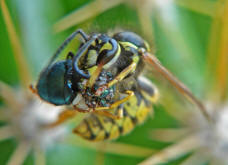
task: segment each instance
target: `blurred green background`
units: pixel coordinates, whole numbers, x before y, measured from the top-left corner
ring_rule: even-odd
[[[136,1],[127,1],[105,11],[100,13],[93,17],[85,20],[61,32],[56,33],[53,28],[54,24],[67,15],[78,10],[83,6],[89,5],[93,0],[41,0],[37,1],[25,0],[7,0],[6,3],[8,7],[21,42],[23,50],[33,76],[34,83],[38,78],[39,73],[49,60],[57,48],[67,36],[80,27],[87,32],[105,32],[119,28],[136,32],[149,41],[156,55],[163,65],[165,66],[189,87],[197,97],[203,98],[207,89],[209,82],[205,79],[207,67],[209,40],[213,19],[210,14],[211,11],[205,12],[208,6],[194,7],[189,0],[183,5],[177,1],[166,0],[159,8],[148,1],[149,11],[149,21],[145,25],[138,14],[140,9],[143,14],[144,7],[137,6]],[[151,130],[158,128],[175,128],[180,127],[180,123],[166,111],[167,105],[165,107],[162,103],[158,103],[154,109],[154,116],[149,118],[143,125],[138,126],[129,134],[116,140],[118,142],[160,150],[170,145],[171,143],[161,142],[153,139],[150,135]],[[72,145],[56,144],[55,146],[46,151],[46,161],[48,165],[79,164],[98,164],[97,159],[98,152],[94,150],[78,147]],[[2,13],[0,11],[0,48],[1,52],[0,59],[0,80],[16,88],[19,84],[19,78],[15,60]],[[135,157],[118,154],[104,153],[104,164],[138,164],[147,157]],[[0,142],[0,164],[4,165],[18,144],[17,140],[12,138]],[[171,86],[160,77],[151,76],[155,83],[164,90]],[[168,163],[170,165],[179,164],[188,157],[192,153],[188,153],[176,158]],[[23,164],[30,165],[34,164],[34,156],[32,151]],[[176,104],[184,104],[180,97],[176,92],[171,90],[173,97],[177,97]],[[209,5],[217,1],[209,0],[204,2]],[[151,32],[145,31],[148,25],[152,27]],[[161,92],[162,98],[165,97],[166,92]],[[92,9],[85,11],[92,12]],[[197,0],[193,2],[197,5]],[[152,36],[148,35],[149,33],[154,35]],[[198,5],[202,5],[200,1]]]

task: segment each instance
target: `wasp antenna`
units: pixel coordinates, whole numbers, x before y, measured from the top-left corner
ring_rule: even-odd
[[[24,57],[21,44],[15,29],[15,27],[12,22],[11,15],[10,17],[9,11],[5,2],[5,0],[1,0],[1,7],[3,16],[7,29],[9,37],[13,51],[14,56],[17,66],[19,73],[21,83],[24,88],[26,88],[28,87],[30,82],[31,82],[31,74],[29,73],[28,64]]]
[[[188,98],[200,109],[202,113],[205,117],[207,120],[211,122],[212,120],[209,114],[204,106],[201,102],[202,101],[198,100],[188,88],[170,72],[165,68],[155,56],[147,52],[143,52],[142,55],[145,61],[150,64],[163,76],[181,93],[185,95]]]

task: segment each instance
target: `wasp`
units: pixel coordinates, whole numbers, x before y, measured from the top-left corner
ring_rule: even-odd
[[[73,111],[86,112],[92,113],[87,117],[74,129],[74,133],[88,140],[97,141],[114,139],[131,131],[137,125],[144,121],[152,109],[152,103],[156,102],[158,97],[158,90],[148,79],[143,76],[143,72],[145,67],[145,52],[150,51],[149,44],[138,35],[132,32],[127,31],[116,33],[111,37],[106,34],[96,33],[89,35],[79,29],[69,36],[58,49],[47,66],[41,73],[38,82],[35,87],[34,91],[39,95],[41,99],[57,106],[65,105],[73,107]],[[78,36],[82,37],[78,48],[68,49],[70,47],[75,47],[73,41]]]

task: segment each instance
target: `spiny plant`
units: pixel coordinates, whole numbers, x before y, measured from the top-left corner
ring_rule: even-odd
[[[3,0],[1,0],[1,8],[4,16],[18,68],[21,85],[19,89],[13,89],[1,81],[0,94],[6,103],[0,112],[1,120],[10,124],[0,127],[0,139],[4,140],[12,137],[16,137],[18,144],[10,158],[4,158],[2,162],[10,164],[23,164],[24,160],[28,164],[59,164],[63,163],[70,164],[82,161],[86,163],[94,162],[98,164],[123,163],[160,164],[175,159],[174,164],[203,164],[208,162],[212,164],[226,163],[226,141],[227,99],[227,74],[228,52],[226,46],[228,42],[227,23],[228,4],[226,0],[214,1],[205,0],[200,2],[185,0],[166,1],[162,4],[155,1],[114,1],[98,0],[88,3],[83,7],[78,9],[55,24],[54,29],[57,33],[73,26],[92,28],[94,24],[102,31],[112,28],[116,24],[110,21],[104,22],[114,13],[122,11],[134,14],[132,20],[137,19],[134,23],[128,22],[127,28],[141,26],[139,31],[150,39],[154,41],[159,59],[193,89],[194,93],[202,99],[210,118],[201,115],[197,106],[190,105],[164,83],[162,78],[152,80],[161,83],[159,87],[162,96],[161,103],[156,109],[154,119],[149,121],[126,137],[120,138],[117,142],[89,143],[80,139],[70,133],[72,122],[73,126],[83,118],[79,116],[66,124],[60,125],[54,129],[43,129],[42,124],[55,121],[60,110],[40,102],[40,100],[27,92],[27,87],[31,80],[23,54],[22,49],[5,4]],[[202,15],[210,22],[211,28],[206,35],[208,38],[199,42],[193,31],[200,31],[200,35],[204,36],[203,31],[206,25],[198,26],[196,30],[189,20],[181,22],[178,13],[186,14],[186,9]],[[35,161],[26,159],[32,148]],[[120,22],[124,24],[125,20],[116,23],[121,27]],[[164,114],[163,109],[169,112]],[[30,124],[35,126],[29,128]],[[63,160],[59,160],[61,155]],[[127,5],[132,6],[128,9]],[[195,21],[203,21],[201,19]],[[44,116],[44,108],[46,117]]]

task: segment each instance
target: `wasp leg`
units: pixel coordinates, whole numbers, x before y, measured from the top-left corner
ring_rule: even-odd
[[[89,37],[83,30],[79,29],[77,30],[70,35],[62,44],[57,50],[53,56],[49,64],[52,63],[53,60],[57,58],[57,57],[64,49],[78,34],[86,41],[90,40],[89,39]]]
[[[117,114],[113,114],[107,111],[102,110],[102,111],[97,110],[93,111],[93,113],[104,116],[111,118],[115,120],[121,119],[123,116],[123,108],[118,108],[117,110]]]
[[[113,80],[106,84],[98,88],[96,92],[95,93],[96,95],[100,95],[104,90],[112,86],[123,79],[130,73],[135,70],[136,66],[136,64],[137,63],[133,62],[132,63],[117,75]]]
[[[126,93],[127,94],[129,95],[124,98],[115,102],[108,107],[98,107],[94,109],[94,111],[107,110],[112,109],[117,107],[123,103],[127,101],[133,96],[134,96],[134,92],[132,91],[127,90]]]
[[[73,106],[74,110],[75,110],[82,113],[88,113],[92,111],[92,109],[83,109],[76,106],[78,105],[75,105]]]
[[[72,106],[74,107],[74,111],[75,110],[82,113],[87,113],[91,112],[100,113],[97,111],[101,111],[100,114],[105,114],[109,115],[107,111],[106,112],[103,110],[110,110],[115,108],[119,106],[121,107],[121,103],[122,104],[127,101],[133,96],[134,96],[134,92],[132,91],[128,91],[130,90],[126,91],[127,92],[125,93],[129,95],[127,96],[122,99],[115,102],[108,107],[98,107],[91,109],[93,108],[85,109],[84,109],[77,107],[77,105]],[[119,111],[118,112],[119,114]]]
[[[159,97],[159,92],[157,88],[150,80],[143,76],[140,76],[137,80],[139,86],[142,91],[144,96],[150,101],[153,103],[156,103]]]
[[[126,93],[127,94],[129,95],[124,98],[120,100],[115,102],[116,103],[111,104],[110,108],[115,108],[122,104],[123,103],[127,101],[133,96],[134,96],[134,92],[129,90],[127,90]]]
[[[60,124],[71,118],[73,118],[77,113],[77,111],[73,110],[65,110],[61,113],[60,114],[57,121],[47,126],[51,128],[52,127],[58,126]]]
[[[135,70],[136,66],[136,64],[137,63],[133,62],[131,64],[122,71],[111,81],[107,84],[107,86],[108,88],[115,84],[119,81],[120,81],[125,78],[128,74]]]

